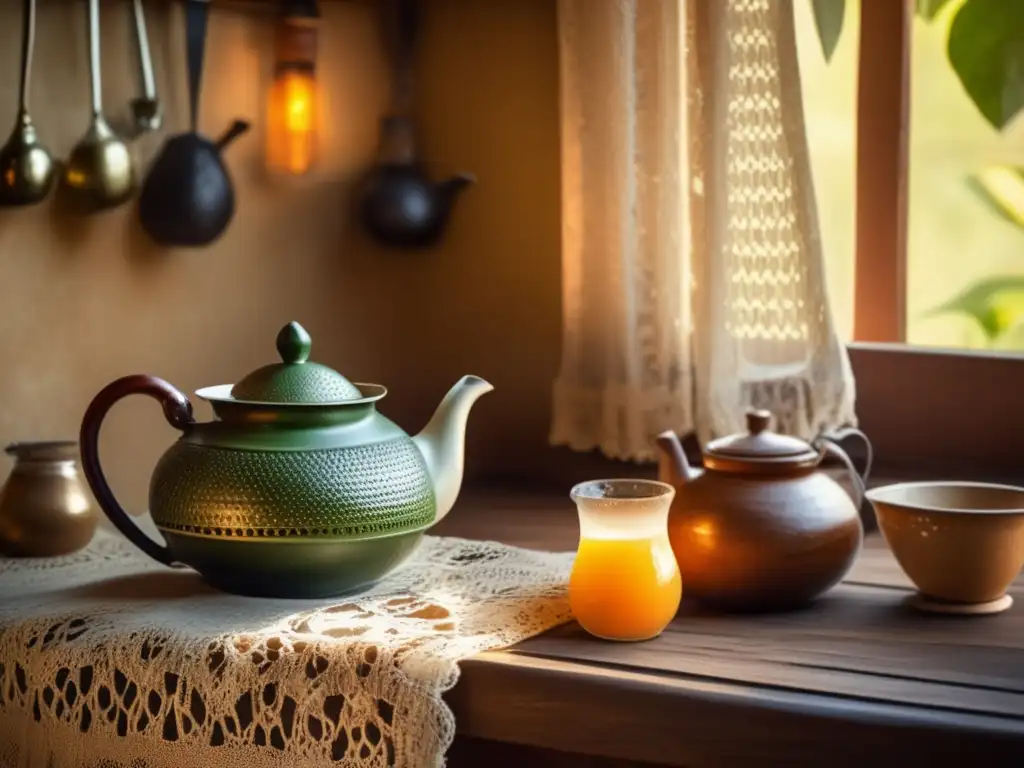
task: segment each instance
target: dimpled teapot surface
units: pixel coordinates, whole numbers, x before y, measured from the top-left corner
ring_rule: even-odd
[[[377,411],[376,404],[387,392],[381,385],[354,384],[333,369],[308,361],[311,339],[297,322],[282,329],[277,344],[281,362],[259,368],[235,384],[205,388],[196,394],[210,402],[217,418],[209,423],[194,422],[188,398],[167,383],[149,376],[130,376],[112,383],[96,397],[83,420],[83,469],[101,507],[120,530],[147,553],[166,564],[184,563],[196,569],[215,587],[242,594],[305,597],[331,596],[352,592],[382,577],[411,554],[425,530],[451,510],[462,480],[464,435],[469,409],[492,386],[477,377],[465,376],[445,397],[428,426],[413,438]],[[161,402],[168,421],[183,433],[159,461],[151,481],[150,512],[167,545],[162,546],[143,535],[112,497],[95,454],[101,420],[116,401],[133,392],[147,394]]]

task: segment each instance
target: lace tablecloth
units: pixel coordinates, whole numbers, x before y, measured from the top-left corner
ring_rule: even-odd
[[[408,563],[372,590],[349,599],[310,601],[244,598],[213,592],[193,572],[167,569],[141,555],[117,534],[101,530],[87,549],[70,557],[41,560],[0,559],[0,767],[37,768],[176,768],[183,765],[258,768],[341,766],[395,766],[425,768],[441,764],[454,735],[454,720],[441,695],[457,681],[459,660],[482,651],[510,645],[570,619],[565,589],[573,555],[534,552],[490,542],[428,536]]]

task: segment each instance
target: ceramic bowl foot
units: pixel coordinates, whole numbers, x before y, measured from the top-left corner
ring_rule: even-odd
[[[966,616],[979,615],[989,615],[1002,612],[1010,608],[1013,604],[1013,597],[1007,594],[994,600],[978,603],[962,603],[946,601],[918,593],[914,593],[906,601],[909,606],[924,612]]]

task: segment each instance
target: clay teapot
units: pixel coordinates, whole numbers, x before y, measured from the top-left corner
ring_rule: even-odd
[[[102,510],[120,531],[149,556],[166,565],[188,564],[214,587],[238,594],[295,598],[330,597],[355,591],[385,576],[413,551],[426,530],[448,513],[456,501],[463,477],[465,431],[470,407],[493,386],[478,377],[465,376],[446,394],[426,427],[413,438],[376,410],[387,389],[378,384],[354,384],[333,369],[308,361],[312,341],[300,325],[293,322],[280,331],[276,342],[281,362],[261,367],[233,385],[208,386],[195,394],[211,403],[216,418],[207,422],[195,422],[188,398],[167,382],[147,375],[126,376],[105,387],[90,404],[81,427],[83,472]],[[183,434],[159,460],[150,484],[150,513],[167,546],[147,537],[113,497],[98,458],[98,438],[104,418],[114,404],[131,394],[145,394],[160,402],[167,421]]]
[[[870,443],[860,430],[848,429],[819,437],[813,444],[770,431],[771,413],[758,409],[747,414],[747,432],[709,442],[703,451],[705,471],[690,467],[678,438],[668,431],[656,439],[660,450],[659,478],[677,488],[668,521],[670,540],[680,568],[686,596],[702,604],[722,610],[746,611],[783,610],[807,604],[839,582],[852,566],[864,536],[859,513],[870,463]],[[850,473],[855,490],[854,499],[818,466],[827,455],[840,459]],[[868,463],[862,476],[836,441],[855,435],[863,439],[868,449]]]

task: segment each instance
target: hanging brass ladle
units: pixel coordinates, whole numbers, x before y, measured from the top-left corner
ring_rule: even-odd
[[[87,213],[111,208],[127,201],[135,193],[137,181],[133,160],[128,146],[113,130],[103,116],[100,63],[99,0],[88,0],[90,70],[92,105],[92,119],[87,132],[74,148],[67,162],[63,178],[65,189],[75,204]]]
[[[51,190],[55,176],[53,159],[46,147],[39,141],[35,127],[29,115],[27,102],[34,45],[36,14],[35,0],[24,0],[21,73],[20,78],[20,104],[15,126],[8,140],[0,150],[0,206],[20,206],[33,204],[42,201]]]

